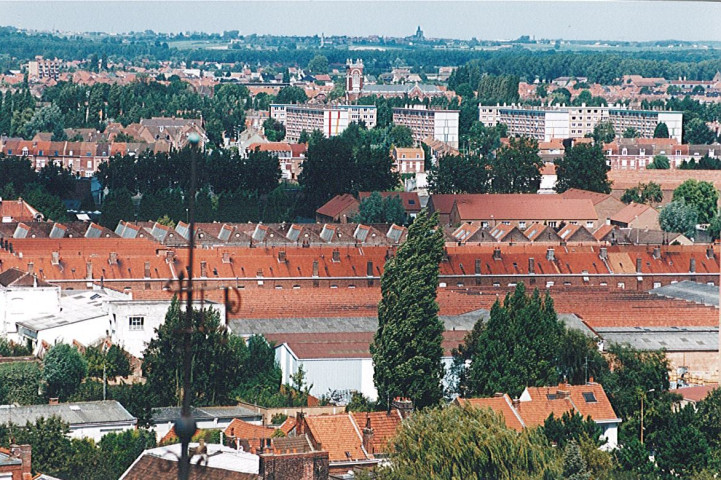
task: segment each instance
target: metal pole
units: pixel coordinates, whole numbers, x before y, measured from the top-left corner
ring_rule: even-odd
[[[186,312],[183,332],[183,349],[184,353],[183,364],[183,382],[181,418],[176,422],[175,430],[181,441],[181,457],[179,462],[178,475],[178,480],[185,480],[189,479],[190,461],[188,449],[190,441],[196,429],[195,422],[190,413],[191,383],[190,375],[192,366],[191,359],[191,338],[193,327],[193,285],[194,237],[194,226],[195,222],[194,201],[196,186],[196,165],[197,147],[200,139],[197,134],[191,134],[188,139],[190,145],[191,163],[191,177],[188,202],[189,230],[188,275],[186,291],[187,299]]]

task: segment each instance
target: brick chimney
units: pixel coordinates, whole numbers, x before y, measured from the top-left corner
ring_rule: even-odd
[[[368,261],[367,264],[367,276],[373,276],[373,263],[372,261]]]
[[[712,246],[710,246],[706,248],[706,257],[707,259],[711,259],[715,257],[715,255],[714,250]]]
[[[606,247],[601,247],[600,249],[599,258],[604,261],[608,259],[608,252]]]
[[[22,464],[21,469],[22,480],[32,479],[32,450],[31,445],[25,444],[23,445],[11,445],[10,450],[12,455],[17,458],[21,460]]]
[[[150,263],[149,261],[145,261],[144,264],[144,277],[146,278],[150,278],[151,276],[151,268]]]
[[[201,261],[200,264],[200,276],[203,277],[207,277],[207,262],[205,261]]]
[[[366,452],[371,455],[375,454],[373,446],[374,435],[374,431],[371,424],[371,419],[369,415],[366,419],[366,423],[363,429],[363,446]]]
[[[400,413],[403,419],[408,418],[412,413],[414,409],[412,400],[406,398],[396,397],[393,401],[391,405],[392,408],[396,408]]]
[[[531,274],[535,274],[535,259],[532,257],[531,256],[528,260],[528,273]]]
[[[661,251],[660,247],[656,246],[653,250],[653,258],[655,259],[659,259],[661,256]]]
[[[231,263],[231,259],[230,254],[229,252],[223,252],[222,257],[222,262],[223,264],[227,264]]]
[[[32,262],[28,262],[27,267],[27,272],[31,274],[35,273],[34,272],[34,263]]]
[[[313,262],[312,269],[312,276],[314,277],[318,277],[319,275],[319,265],[318,260],[314,260]]]
[[[481,273],[481,260],[479,259],[475,259],[475,263],[474,272],[476,275],[480,275]]]
[[[332,252],[332,261],[335,262],[339,262],[341,261],[340,256],[340,252],[338,249],[334,249]]]
[[[286,251],[284,250],[280,250],[278,253],[278,262],[281,263],[285,263],[287,262]]]
[[[640,258],[636,258],[636,273],[642,273],[642,259]]]
[[[693,256],[690,260],[689,274],[690,273],[696,273],[696,260]]]

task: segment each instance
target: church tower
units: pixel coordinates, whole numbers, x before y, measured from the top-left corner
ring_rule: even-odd
[[[346,65],[346,90],[348,94],[353,94],[357,95],[361,93],[363,86],[363,63],[361,59],[359,59],[354,62],[350,59],[348,59]]]

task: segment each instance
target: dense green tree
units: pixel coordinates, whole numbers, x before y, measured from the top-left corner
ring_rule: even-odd
[[[536,193],[540,187],[541,175],[540,170],[544,163],[538,155],[538,144],[536,140],[529,137],[509,138],[509,144],[500,148],[491,163],[492,174],[491,185],[493,193]]]
[[[243,162],[241,169],[241,188],[247,191],[254,191],[260,194],[265,194],[275,189],[278,185],[281,175],[280,165],[277,157],[271,152],[256,150],[248,153],[247,157]]]
[[[285,126],[280,122],[272,118],[269,118],[263,122],[263,129],[264,133],[269,141],[273,142],[277,142],[281,141],[285,138],[286,132]]]
[[[67,436],[70,432],[69,426],[58,417],[38,418],[33,424],[29,422],[22,428],[13,429],[12,435],[16,444],[30,444],[32,449],[32,468],[34,472],[40,472],[54,476],[64,476],[68,468],[68,460],[73,452],[71,441]],[[5,445],[9,443],[0,442]]]
[[[592,440],[596,445],[596,447],[600,446],[599,438],[602,432],[601,429],[590,416],[584,419],[581,415],[576,412],[564,412],[561,417],[555,417],[553,413],[545,420],[542,428],[542,432],[551,443],[563,448],[569,443],[576,442],[580,442],[584,437]]]
[[[580,447],[576,441],[572,441],[567,443],[563,453],[563,478],[567,480],[590,480],[591,474],[587,469],[586,463],[581,453]]]
[[[608,179],[607,173],[610,168],[606,163],[606,159],[600,145],[578,144],[566,150],[564,157],[556,161],[557,180],[556,191],[560,193],[572,188],[584,189],[601,193],[611,193],[611,183]]]
[[[432,472],[431,478],[441,480],[467,479],[472,480],[490,479],[507,480],[519,478],[538,479],[558,478],[560,474],[560,463],[554,450],[536,429],[525,430],[520,434],[506,427],[502,418],[489,410],[451,406],[447,408],[435,408],[416,413],[404,422],[404,428],[400,429],[391,442],[390,466],[381,469],[376,476],[382,480],[396,480],[427,477]]]
[[[596,144],[600,144],[609,143],[613,141],[616,135],[612,122],[600,122],[595,125],[592,136]]]
[[[624,131],[622,135],[623,138],[637,138],[641,136],[637,129],[636,129],[632,127],[627,127]]]
[[[661,170],[666,170],[670,169],[670,161],[668,157],[664,155],[655,155],[653,161],[646,166],[647,169],[654,170],[652,169]]]
[[[669,133],[667,125],[663,122],[659,122],[654,129],[653,138],[669,138]]]
[[[60,198],[48,192],[39,185],[35,185],[27,189],[23,192],[23,199],[42,213],[45,219],[49,221],[63,222],[69,219],[66,208]]]
[[[670,478],[688,478],[692,473],[702,470],[706,465],[709,453],[709,448],[706,438],[696,425],[696,417],[693,405],[688,405],[676,412],[667,414],[666,423],[663,428],[651,434],[649,440],[655,448],[654,458],[659,469]]]
[[[441,379],[443,375],[443,367],[441,363],[443,325],[438,316],[438,306],[436,300],[438,281],[438,265],[443,254],[443,232],[437,225],[437,214],[431,215],[423,210],[409,228],[407,240],[398,250],[396,255],[387,261],[381,281],[382,298],[378,308],[379,325],[370,348],[374,365],[374,380],[380,402],[390,408],[390,401],[399,396],[411,398],[418,409],[438,403],[442,395]]]
[[[389,141],[392,145],[401,148],[405,148],[412,147],[414,143],[412,132],[409,127],[402,125],[393,125],[388,133]]]
[[[683,143],[696,144],[711,144],[716,140],[716,136],[712,130],[706,125],[705,121],[700,118],[691,118],[688,122],[684,122],[683,131]]]
[[[472,125],[468,133],[462,136],[467,145],[469,153],[490,159],[501,145],[500,138],[507,136],[507,126],[504,124],[498,124],[492,127],[486,127],[480,121],[475,121]]]
[[[111,473],[108,468],[106,463],[108,459],[104,457],[103,453],[96,447],[94,440],[87,438],[71,438],[70,456],[66,460],[66,464],[63,470],[62,474],[64,478],[71,478],[79,480],[87,480],[108,479],[112,478]]]
[[[694,208],[698,215],[698,221],[701,223],[707,223],[718,213],[718,192],[712,183],[704,181],[698,181],[694,179],[690,179],[685,181],[673,191],[673,201],[681,201]]]
[[[384,198],[379,192],[372,192],[369,196],[365,198],[360,202],[358,216],[353,220],[362,223],[366,224],[375,223],[393,223],[401,225],[406,223],[406,215],[401,198],[397,195],[389,195]]]
[[[626,190],[621,198],[624,203],[631,203],[656,204],[660,203],[663,199],[663,193],[659,184],[652,182],[646,183],[640,183],[636,186]]]
[[[288,86],[281,89],[275,99],[275,103],[282,104],[300,104],[304,103],[308,100],[307,96],[302,88],[294,86]]]
[[[55,104],[51,104],[36,111],[30,120],[24,125],[24,137],[31,138],[39,132],[53,132],[53,141],[60,141],[65,140],[63,129],[64,120],[63,115],[59,107]]]
[[[524,284],[520,283],[513,293],[509,293],[501,304],[499,300],[493,305],[487,325],[478,338],[478,346],[469,366],[468,379],[468,393],[479,395],[492,395],[496,392],[506,392],[515,397],[519,395],[526,386],[554,385],[558,380],[558,352],[564,332],[563,326],[557,318],[550,295],[542,298],[538,290],[527,296]]]
[[[50,162],[40,169],[37,175],[39,184],[49,193],[61,198],[67,198],[68,195],[74,193],[76,181],[70,169],[67,169],[53,162]]]
[[[148,430],[140,429],[138,430],[129,430],[119,433],[110,432],[103,436],[98,445],[99,451],[102,455],[104,459],[110,475],[109,478],[120,478],[124,472],[137,458],[144,450],[156,447],[156,441],[155,434]]]
[[[73,394],[87,375],[88,371],[87,361],[83,357],[76,349],[67,344],[59,344],[52,347],[45,356],[44,361],[43,375],[46,385],[46,395],[49,397],[56,397],[63,401]]]
[[[192,317],[191,355],[192,359],[191,392],[192,403],[199,405],[209,405],[224,404],[232,400],[231,393],[243,375],[243,362],[248,352],[243,339],[230,334],[220,321],[219,314],[212,310],[194,310]],[[183,317],[187,314],[181,310],[178,299],[173,299],[166,315],[164,323],[156,329],[154,338],[150,341],[143,355],[143,371],[149,389],[160,405],[178,405],[182,397],[183,359],[185,355],[181,333],[187,320]]]
[[[329,69],[328,58],[323,55],[315,55],[310,61],[307,68],[311,73],[315,75],[320,74],[327,74]]]
[[[715,241],[721,238],[721,214],[717,214],[710,220],[709,225],[707,229],[707,232],[711,238],[712,241]]]
[[[299,179],[299,183],[303,189],[308,205],[313,212],[319,207],[336,195],[353,191],[353,157],[352,146],[342,138],[334,137],[309,143],[308,150]]]
[[[22,192],[30,185],[38,182],[37,174],[34,170],[30,161],[25,158],[11,157],[7,157],[0,152],[0,187],[5,187],[11,184],[16,192]]]
[[[40,387],[42,376],[42,372],[39,365],[34,362],[12,362],[0,364],[0,405],[18,404],[23,405],[32,405],[40,403],[40,399],[38,393]]]
[[[488,192],[490,188],[491,174],[488,160],[474,155],[446,155],[438,160],[437,164],[432,167],[428,175],[429,190],[435,194],[482,193]]]
[[[113,344],[105,352],[102,346],[90,346],[86,348],[83,355],[88,365],[88,377],[102,378],[105,369],[105,375],[109,378],[113,378],[118,376],[125,377],[131,374],[130,355],[123,348]]]
[[[690,238],[695,237],[696,225],[699,223],[698,218],[698,212],[693,206],[689,205],[682,201],[673,201],[662,208],[659,217],[659,221],[661,229],[666,232],[672,232],[681,233]]]
[[[4,338],[0,338],[0,357],[28,356],[32,355],[32,350],[26,346]]]
[[[116,190],[112,190],[105,197],[101,208],[102,212],[99,223],[106,227],[114,230],[120,220],[130,220],[135,218],[135,208],[130,194],[127,189],[121,188]]]

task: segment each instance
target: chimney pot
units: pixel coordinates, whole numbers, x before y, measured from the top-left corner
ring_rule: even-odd
[[[658,247],[654,247],[653,252],[653,258],[655,259],[659,259],[661,255],[661,251],[660,247],[656,246]]]
[[[608,256],[607,248],[606,247],[602,247],[601,246],[599,255],[600,259],[605,260],[607,260]]]
[[[535,259],[532,257],[531,256],[528,260],[528,270],[529,274],[535,274]]]
[[[481,261],[480,259],[476,259],[475,262],[475,273],[476,275],[480,275],[481,273]]]

